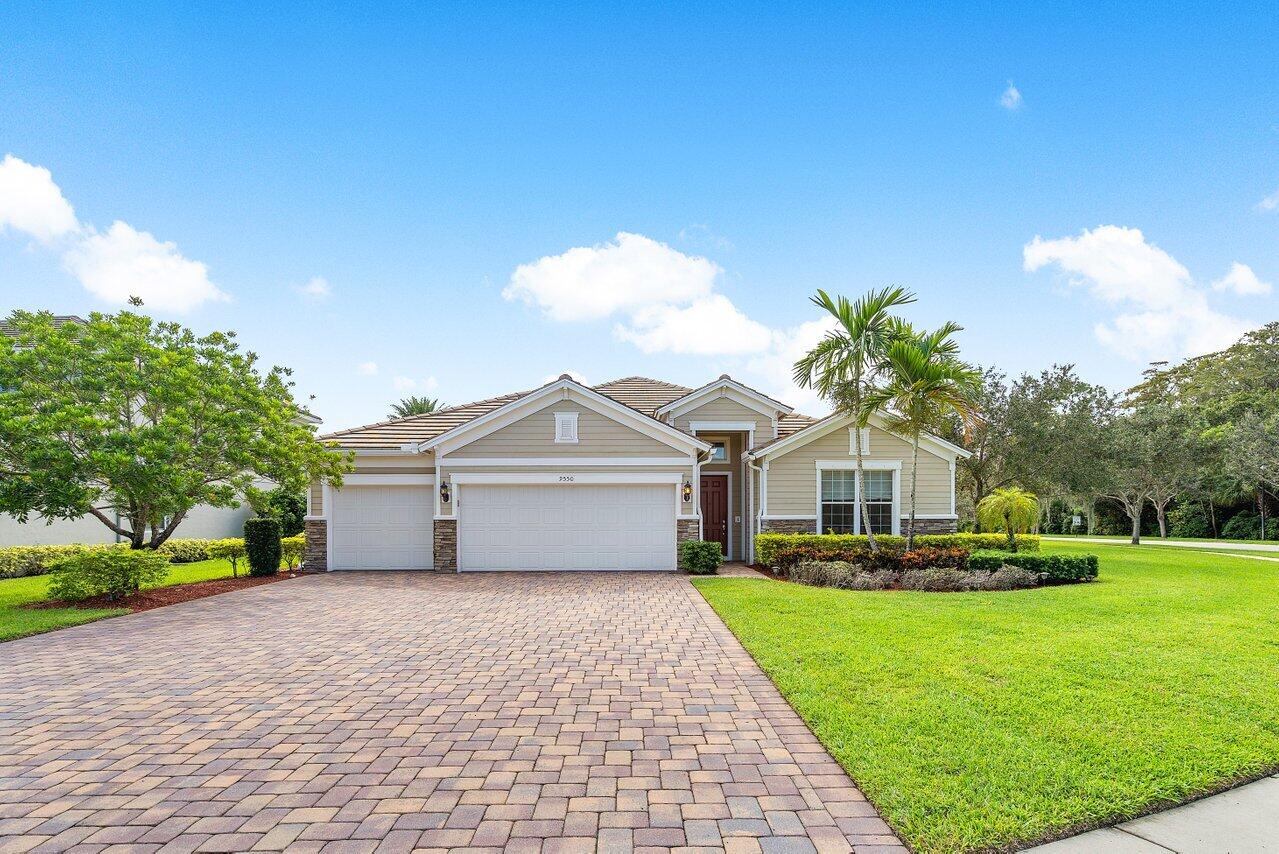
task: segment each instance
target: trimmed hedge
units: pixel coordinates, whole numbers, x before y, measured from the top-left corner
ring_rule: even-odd
[[[864,535],[840,534],[796,534],[764,533],[755,536],[756,561],[763,566],[776,566],[776,554],[779,549],[794,546],[808,546],[842,551],[853,550],[861,551],[868,548],[868,538]],[[922,534],[915,537],[916,548],[960,548],[970,552],[981,550],[998,550],[1008,542],[1003,533],[956,533],[952,534]],[[906,539],[902,536],[876,535],[876,542],[885,550],[904,551]],[[1038,552],[1040,547],[1039,536],[1022,534],[1016,537],[1019,552]]]
[[[291,571],[299,568],[305,554],[305,537],[300,535],[281,538],[281,552],[287,566]]]
[[[969,570],[993,572],[1006,565],[1018,567],[1027,571],[1044,575],[1047,584],[1091,581],[1097,579],[1099,572],[1099,561],[1096,555],[1077,555],[1018,553],[991,550],[975,551],[968,558]]]
[[[282,555],[281,536],[281,528],[279,520],[273,517],[258,517],[247,519],[244,524],[244,536],[245,552],[248,560],[250,576],[269,576],[278,573]]]
[[[180,538],[167,540],[156,551],[161,554],[166,555],[172,563],[191,563],[210,559],[209,546],[216,540],[195,538]]]
[[[24,577],[47,574],[54,563],[80,554],[115,549],[129,549],[128,543],[108,543],[104,544],[77,544],[17,546],[0,548],[0,579]],[[211,557],[208,550],[214,540],[192,538],[188,539],[170,539],[154,551],[163,556],[171,563],[185,563],[206,560]]]
[[[50,569],[49,593],[53,598],[76,601],[102,596],[114,601],[136,591],[144,585],[160,583],[168,573],[168,560],[154,550],[138,550],[111,548],[99,548],[82,552],[57,562]]]
[[[679,543],[678,548],[678,560],[680,569],[695,575],[704,575],[715,574],[724,561],[720,543],[716,541],[687,540]]]

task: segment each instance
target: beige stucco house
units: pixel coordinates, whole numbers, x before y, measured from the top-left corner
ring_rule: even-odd
[[[875,531],[898,533],[907,512],[911,446],[876,418],[864,433],[866,484],[857,484],[849,417],[813,419],[725,375],[697,389],[635,376],[587,388],[565,375],[545,386],[440,411],[341,431],[321,437],[355,454],[356,468],[339,489],[316,482],[309,493],[307,565],[313,569],[558,570],[670,570],[676,567],[676,543],[686,539],[719,540],[729,560],[752,560],[753,534],[762,531],[862,531],[857,501],[864,499]],[[937,437],[926,436],[919,459],[919,530],[954,531],[954,462],[968,452]]]

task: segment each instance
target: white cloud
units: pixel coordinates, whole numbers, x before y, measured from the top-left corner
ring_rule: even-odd
[[[1135,360],[1150,358],[1166,359],[1198,355],[1228,346],[1256,324],[1223,314],[1210,307],[1206,291],[1194,282],[1189,271],[1165,251],[1146,241],[1140,229],[1109,226],[1082,231],[1079,236],[1046,240],[1038,236],[1023,247],[1024,268],[1030,273],[1054,265],[1069,277],[1071,284],[1086,286],[1097,299],[1121,309],[1119,315],[1095,325],[1095,335],[1103,344],[1123,356]]]
[[[373,361],[367,361],[360,364],[357,368],[359,374],[366,376],[373,376],[377,375],[379,371],[379,367],[377,363]]]
[[[550,319],[561,321],[599,320],[619,312],[632,311],[660,304],[682,304],[710,294],[721,269],[706,258],[687,255],[642,235],[621,232],[610,242],[590,247],[574,247],[559,255],[547,256],[517,267],[502,294],[508,300],[519,300],[540,307]]]
[[[1211,283],[1214,291],[1228,291],[1242,296],[1261,295],[1269,294],[1273,290],[1271,283],[1260,280],[1250,266],[1235,261],[1226,275]]]
[[[81,228],[72,206],[63,195],[48,169],[30,164],[8,153],[0,164],[0,232],[7,227],[30,236],[44,243],[50,243],[60,237],[78,232]]]
[[[323,300],[331,296],[331,288],[328,281],[324,277],[315,276],[303,285],[299,285],[294,288],[298,293],[307,298],[317,300]]]
[[[634,344],[647,354],[662,352],[699,355],[742,355],[758,352],[768,347],[772,334],[767,327],[747,317],[724,295],[716,294],[697,300],[687,307],[655,305],[634,312],[630,325],[618,324],[613,331],[617,338]]]
[[[1023,99],[1021,93],[1010,79],[1006,88],[1002,93],[1000,97],[1000,105],[1006,109],[1012,111],[1019,109],[1023,103]]]
[[[1256,206],[1257,210],[1264,212],[1274,211],[1279,208],[1279,188],[1275,192],[1259,201]]]
[[[158,241],[150,232],[137,230],[125,222],[115,221],[106,232],[98,232],[93,226],[78,221],[72,208],[46,168],[30,164],[9,154],[0,163],[0,232],[8,228],[49,244],[61,238],[69,240],[62,255],[63,267],[93,295],[106,302],[124,305],[132,295],[141,298],[147,310],[185,312],[205,302],[229,300],[228,296],[209,279],[207,265],[184,257],[174,243]]]
[[[433,391],[438,388],[439,384],[437,379],[433,376],[428,377],[423,380],[419,380],[405,376],[395,376],[392,381],[393,387],[398,391],[421,391],[428,392]]]
[[[824,401],[811,389],[798,387],[793,380],[794,363],[819,343],[822,338],[837,326],[833,317],[823,316],[787,329],[774,330],[768,351],[746,360],[744,367],[753,377],[758,377],[759,386],[762,391],[811,415],[819,415],[829,410],[829,404]]]
[[[693,246],[707,246],[720,250],[730,250],[734,248],[732,242],[727,238],[712,231],[708,225],[703,223],[695,223],[680,229],[677,236],[680,242],[689,244]]]
[[[151,310],[185,312],[207,301],[230,299],[208,277],[206,264],[185,258],[173,242],[161,242],[148,232],[136,230],[122,221],[115,221],[106,233],[92,232],[64,255],[64,267],[94,295],[107,302],[122,304],[131,296],[141,297],[146,307]]]

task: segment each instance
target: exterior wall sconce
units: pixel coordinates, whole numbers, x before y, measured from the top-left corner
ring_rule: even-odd
[[[439,491],[440,499],[442,503],[448,504],[451,500],[450,483],[446,481],[440,484]]]
[[[686,480],[682,488],[682,497],[684,502],[687,503],[691,501],[693,494],[693,488],[692,483]]]

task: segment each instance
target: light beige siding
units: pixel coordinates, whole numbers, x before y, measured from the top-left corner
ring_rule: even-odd
[[[678,413],[673,422],[679,429],[688,431],[692,421],[721,421],[742,422],[749,421],[755,424],[757,442],[772,438],[772,421],[755,410],[747,407],[731,399],[725,397],[710,399],[691,411]]]
[[[851,461],[849,430],[841,428],[769,461],[767,507],[767,515],[815,515],[817,506],[817,460]],[[951,478],[949,462],[921,447],[919,458],[918,512],[922,514],[949,514],[951,510]],[[879,461],[900,460],[902,464],[900,490],[902,515],[909,513],[911,446],[908,441],[872,426],[870,437],[870,452],[865,459]]]
[[[310,490],[310,506],[309,511],[311,516],[323,516],[325,511],[323,504],[323,486],[321,481],[316,480],[311,483]]]
[[[356,453],[354,474],[374,475],[435,474],[434,454],[419,454],[389,455],[381,454],[373,455]],[[314,516],[324,516],[326,512],[323,501],[323,484],[317,480],[310,484],[310,514]]]
[[[591,409],[583,397],[575,394],[568,398],[550,401],[546,407],[494,432],[445,455],[446,462],[449,457],[491,457],[496,458],[577,456],[600,457],[612,456],[653,458],[686,456],[683,452]],[[555,440],[555,412],[578,412],[578,443],[556,443]]]

